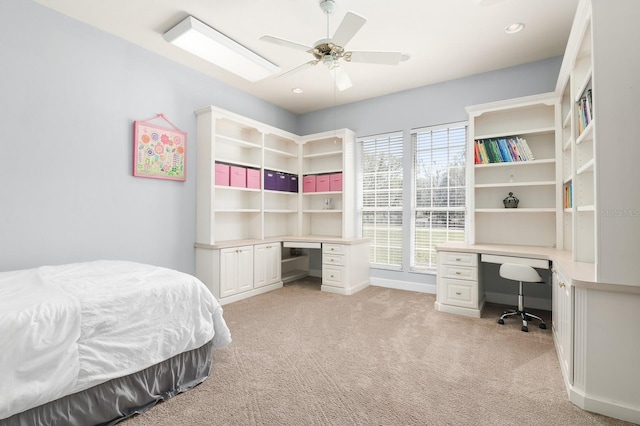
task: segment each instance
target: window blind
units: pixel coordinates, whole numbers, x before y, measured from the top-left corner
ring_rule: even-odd
[[[465,241],[466,181],[466,157],[467,127],[466,123],[456,123],[450,125],[429,127],[412,131],[414,175],[414,197],[412,209],[412,246],[411,267],[415,269],[435,269],[437,260],[435,246],[446,241]]]
[[[403,245],[403,136],[401,132],[396,133],[359,138],[361,162],[361,218],[362,236],[371,240],[370,251],[370,260],[373,267],[393,269],[398,269],[402,268]]]

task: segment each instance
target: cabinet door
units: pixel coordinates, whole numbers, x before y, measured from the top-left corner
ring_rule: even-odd
[[[238,279],[237,273],[238,267],[238,256],[235,248],[227,248],[220,251],[220,297],[222,298],[236,294],[238,291],[238,285],[237,287]]]
[[[247,291],[253,289],[254,277],[254,265],[253,246],[245,246],[237,249],[237,269],[236,271],[238,292]]]
[[[569,383],[573,383],[573,299],[572,288],[566,279],[554,269],[552,279],[552,304],[552,326],[557,350],[561,364],[562,371]]]
[[[260,287],[280,281],[281,271],[281,260],[280,243],[268,243],[268,244],[255,245],[255,260],[254,264],[255,268],[254,273],[254,287]]]
[[[280,243],[274,243],[269,245],[267,252],[267,262],[268,266],[267,271],[267,283],[270,284],[277,282],[281,280],[281,248]]]

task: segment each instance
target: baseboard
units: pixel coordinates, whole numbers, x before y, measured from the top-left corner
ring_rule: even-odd
[[[511,306],[517,306],[517,295],[512,294],[498,293],[486,292],[485,295],[487,302]],[[552,301],[549,299],[529,297],[525,296],[525,308],[530,308],[549,311],[552,311]]]
[[[433,284],[425,284],[412,282],[393,280],[382,278],[374,277],[370,277],[370,281],[371,285],[376,286],[404,290],[419,292],[425,293],[436,294],[437,285]]]
[[[587,411],[596,413],[637,424],[640,424],[640,405],[632,406],[614,401],[606,401],[580,391],[573,387],[569,388],[569,398],[572,403],[581,408]]]

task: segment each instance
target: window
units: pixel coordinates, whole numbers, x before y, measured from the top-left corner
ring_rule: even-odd
[[[402,269],[403,245],[403,138],[402,132],[358,138],[361,170],[361,208],[360,215],[362,236],[371,239],[371,251],[370,256],[372,267],[391,269]]]
[[[412,131],[414,174],[414,196],[412,214],[412,249],[411,268],[416,269],[435,269],[437,263],[435,246],[446,241],[465,241],[466,175],[466,153],[467,131],[466,123],[457,123],[448,125],[429,127]]]

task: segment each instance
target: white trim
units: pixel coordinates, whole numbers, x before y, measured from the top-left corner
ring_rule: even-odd
[[[427,284],[404,281],[386,279],[384,278],[371,277],[370,280],[372,286],[375,286],[403,290],[419,292],[423,293],[436,294],[436,290],[437,286],[434,284]]]

